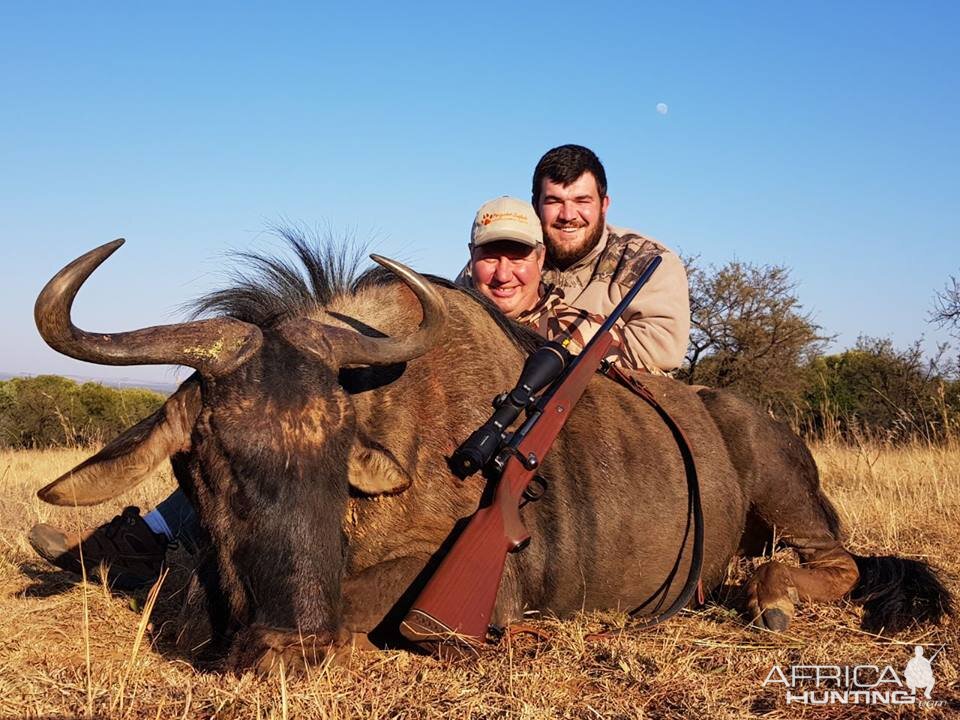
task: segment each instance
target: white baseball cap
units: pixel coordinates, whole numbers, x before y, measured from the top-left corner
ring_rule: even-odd
[[[478,246],[497,241],[509,240],[533,247],[543,243],[543,237],[541,223],[533,207],[530,203],[508,196],[503,196],[484,203],[476,214],[471,233],[471,246]]]

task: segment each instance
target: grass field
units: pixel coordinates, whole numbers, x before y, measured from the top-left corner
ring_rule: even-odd
[[[88,456],[85,450],[0,452],[0,718],[43,717],[176,718],[407,718],[564,717],[737,718],[960,717],[960,693],[957,689],[960,643],[956,624],[911,629],[889,640],[870,636],[859,629],[859,608],[848,603],[802,607],[787,636],[749,629],[734,608],[735,583],[746,563],[731,567],[731,586],[702,610],[690,611],[658,628],[599,642],[585,642],[584,635],[620,619],[588,617],[566,622],[542,621],[550,639],[517,634],[473,663],[448,663],[398,652],[357,654],[343,666],[315,668],[306,679],[238,677],[195,668],[175,651],[171,630],[179,609],[190,556],[178,552],[151,612],[146,590],[133,595],[112,595],[101,585],[78,583],[35,558],[24,537],[31,525],[42,520],[74,528],[106,520],[126,503],[149,507],[174,486],[169,467],[115,504],[79,510],[52,508],[35,499],[36,489]],[[841,513],[852,550],[861,554],[891,553],[929,560],[941,568],[953,592],[960,593],[960,443],[945,448],[820,445],[814,449],[827,491]],[[940,704],[918,707],[786,704],[783,684],[762,685],[774,665],[891,665],[901,674],[917,643],[928,648],[927,657],[943,646],[932,667],[937,680],[932,698]]]

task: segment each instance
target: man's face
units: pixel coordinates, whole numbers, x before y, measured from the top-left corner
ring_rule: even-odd
[[[471,255],[471,270],[474,288],[493,302],[508,317],[514,318],[535,305],[539,298],[539,284],[545,255],[542,249],[538,250],[518,242],[504,240],[489,243],[473,248]]]
[[[560,269],[565,269],[587,255],[596,246],[603,234],[606,210],[609,204],[609,196],[600,199],[595,179],[592,173],[586,171],[570,185],[564,186],[547,178],[542,180],[537,211],[542,223],[547,249],[552,265]]]

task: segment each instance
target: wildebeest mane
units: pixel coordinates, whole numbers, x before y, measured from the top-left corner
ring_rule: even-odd
[[[291,249],[296,259],[250,251],[233,252],[230,257],[239,265],[228,274],[229,286],[202,296],[189,306],[194,316],[224,315],[265,328],[270,327],[289,317],[311,313],[323,308],[335,297],[351,291],[365,252],[364,245],[352,241],[336,242],[330,237],[322,237],[299,228],[276,228],[272,231]]]
[[[326,307],[336,297],[354,294],[366,287],[382,286],[400,281],[391,273],[378,265],[360,272],[368,250],[366,244],[350,240],[339,240],[299,228],[273,228],[274,232],[293,253],[295,259],[251,251],[239,251],[231,254],[239,266],[228,274],[230,285],[202,296],[190,304],[189,309],[193,317],[224,315],[265,328],[273,326],[287,318],[313,313]],[[544,342],[536,333],[514,322],[502,314],[492,302],[472,289],[459,286],[447,279],[431,275],[424,275],[431,283],[469,295],[493,319],[508,338],[521,349],[530,352]]]

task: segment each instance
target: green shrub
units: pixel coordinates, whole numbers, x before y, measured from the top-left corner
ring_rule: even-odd
[[[158,409],[165,400],[164,396],[152,391],[136,388],[113,389],[90,381],[81,385],[69,379],[52,375],[42,375],[30,378],[16,378],[0,382],[0,445],[18,448],[39,448],[104,442]]]
[[[810,386],[806,396],[809,409],[806,426],[818,435],[837,433],[846,439],[857,432],[881,439],[898,440],[910,438],[939,440],[954,434],[960,419],[960,381],[951,380],[939,371],[935,363],[924,359],[919,342],[903,350],[895,348],[891,340],[861,337],[853,348],[838,354],[816,358],[810,365]]]

